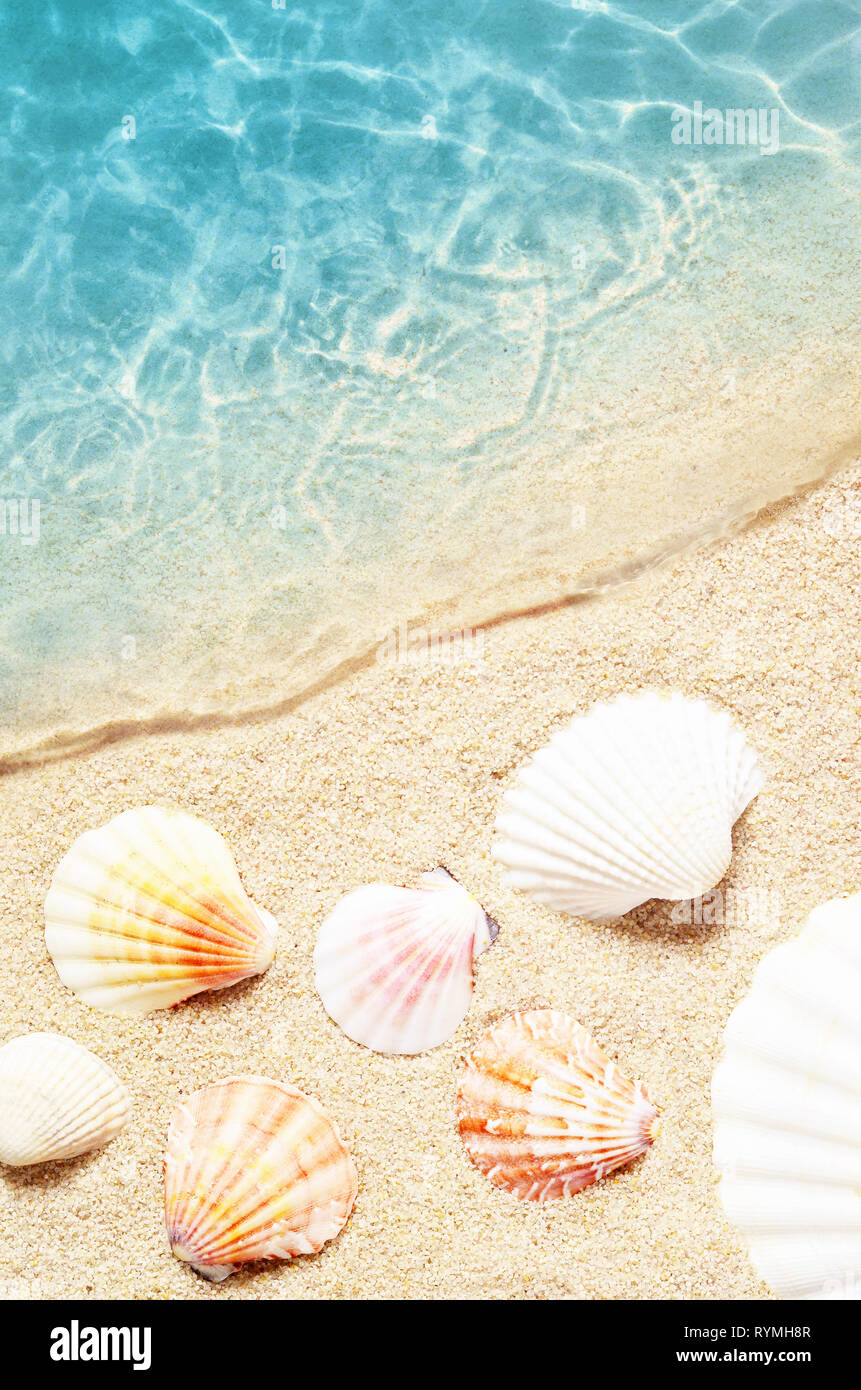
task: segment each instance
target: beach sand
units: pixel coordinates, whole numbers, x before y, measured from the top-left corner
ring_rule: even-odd
[[[711,1159],[709,1084],[724,1025],[764,952],[793,932],[816,903],[861,887],[858,648],[861,625],[859,579],[861,468],[854,467],[803,499],[781,504],[737,535],[645,574],[622,591],[488,629],[478,661],[378,664],[304,704],[290,716],[229,729],[133,740],[3,778],[2,819],[0,1042],[34,1028],[63,1031],[110,1061],[132,1090],[134,1117],[117,1140],[93,1156],[0,1175],[0,1290],[8,1297],[302,1298],[747,1298],[768,1296],[720,1209]],[[596,925],[554,914],[506,888],[490,853],[494,815],[516,767],[565,720],[598,700],[644,687],[667,687],[712,698],[732,712],[761,756],[767,785],[737,825],[728,882],[746,908],[739,919],[715,925],[674,925],[671,905],[652,902],[615,924]],[[248,892],[280,922],[277,958],[265,977],[142,1019],[122,1020],[89,1010],[61,985],[44,948],[42,904],[52,870],[76,835],[130,806],[155,800],[204,816],[228,838]],[[162,1222],[162,1158],[166,1127],[176,1100],[202,1084],[239,1071],[281,1076],[320,1098],[354,1148],[361,1183],[355,1210],[346,1230],[320,1256],[244,1271],[213,1287],[170,1256]],[[636,1165],[570,1199],[534,1206],[495,1190],[467,1161],[453,1123],[460,1057],[489,1023],[516,1007],[563,1008],[583,1022],[624,1070],[643,1079],[666,1111],[655,1148]],[[418,1058],[381,1058],[347,1040],[327,1017],[312,986],[312,951],[319,922],[344,891],[366,881],[410,882],[436,863],[444,863],[502,925],[497,943],[479,960],[473,1008],[449,1044]]]

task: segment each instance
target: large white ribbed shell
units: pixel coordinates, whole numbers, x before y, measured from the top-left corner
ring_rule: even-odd
[[[226,841],[205,822],[184,812],[149,806],[128,810],[105,825],[79,837],[54,873],[45,906],[46,944],[62,981],[91,1006],[120,1015],[142,1014],[174,1004],[204,990],[221,989],[264,971],[272,960],[277,923],[269,913],[255,906],[243,889]]]
[[[345,895],[322,924],[314,954],[316,986],[327,1012],[349,1037],[368,1047],[387,1054],[415,1054],[436,1047],[452,1035],[468,1011],[473,989],[473,960],[495,939],[498,929],[476,900],[441,867],[422,876],[419,888],[402,888],[382,884],[366,885]]]
[[[468,1055],[460,1078],[457,1102],[458,1127],[471,1161],[495,1184],[521,1199],[539,1201],[573,1194],[642,1155],[654,1141],[660,1127],[659,1112],[642,1083],[627,1078],[603,1052],[583,1026],[562,1012],[547,1009],[519,1012],[503,1018],[484,1035]]]
[[[112,1140],[125,1124],[131,1110],[128,1092],[110,1066],[83,1046],[59,1034],[33,1033],[16,1038],[0,1048],[0,1162],[16,1167],[72,1157],[91,1151]]]
[[[200,1089],[177,1107],[170,1122],[165,1163],[165,1221],[173,1254],[210,1280],[221,1281],[246,1261],[287,1259],[316,1252],[341,1231],[352,1209],[358,1188],[355,1165],[336,1128],[319,1102],[286,1083],[256,1076],[236,1076]]]
[[[515,786],[506,793],[493,855],[508,868],[507,881],[554,908],[594,920],[618,917],[649,899],[686,900],[700,896],[720,882],[730,862],[732,824],[762,786],[756,757],[728,715],[702,700],[650,691],[600,704],[565,727],[521,769]]]
[[[742,1229],[757,1273],[780,1298],[861,1299],[861,893],[817,907],[796,938],[775,948],[758,964],[748,996],[736,1007],[726,1027],[723,1056],[713,1076],[714,1159],[721,1176],[720,1197],[729,1219]]]

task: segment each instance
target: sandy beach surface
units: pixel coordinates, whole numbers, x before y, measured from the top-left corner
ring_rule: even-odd
[[[7,1297],[258,1298],[751,1298],[767,1296],[720,1209],[711,1161],[709,1086],[724,1024],[764,952],[794,931],[817,902],[861,888],[858,648],[861,631],[861,468],[855,466],[803,499],[778,505],[742,533],[642,576],[623,591],[489,629],[460,662],[383,662],[309,701],[288,717],[220,731],[138,739],[6,777],[2,785],[0,1042],[35,1028],[65,1032],[111,1062],[133,1092],[134,1116],[118,1140],[79,1160],[0,1174],[0,1293]],[[651,902],[616,924],[596,925],[556,914],[507,889],[490,853],[493,819],[517,765],[570,716],[605,698],[647,686],[709,696],[732,712],[761,756],[767,784],[737,826],[724,923],[678,925],[671,905]],[[76,835],[128,807],[149,801],[177,805],[204,817],[227,837],[249,893],[280,921],[277,958],[265,977],[137,1020],[95,1013],[62,986],[44,949],[42,905],[52,871]],[[213,1287],[170,1256],[162,1221],[162,1159],[166,1127],[177,1099],[206,1082],[242,1071],[281,1077],[320,1097],[353,1147],[361,1181],[355,1211],[344,1233],[319,1256],[244,1271]],[[638,1164],[572,1198],[534,1206],[496,1191],[467,1160],[454,1126],[454,1097],[461,1056],[488,1023],[519,1007],[563,1008],[583,1022],[624,1070],[643,1079],[666,1110],[659,1141]],[[438,862],[446,865],[502,925],[497,943],[479,960],[473,1010],[448,1044],[417,1059],[379,1057],[347,1040],[327,1017],[312,985],[312,954],[318,923],[346,889],[371,880],[408,883]]]

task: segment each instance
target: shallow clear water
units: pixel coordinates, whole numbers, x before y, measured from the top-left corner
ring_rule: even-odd
[[[504,607],[540,602],[808,477],[858,428],[859,119],[861,115],[861,8],[832,0],[629,0],[446,0],[222,1],[210,8],[176,0],[8,5],[2,94],[3,478],[0,718],[8,745],[53,728],[187,709],[233,709],[297,691],[408,619],[471,623]],[[699,109],[755,111],[757,143],[730,144],[680,119]]]

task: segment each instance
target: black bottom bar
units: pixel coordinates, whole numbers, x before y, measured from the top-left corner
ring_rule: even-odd
[[[479,1374],[517,1374],[509,1355],[532,1348],[539,1377],[543,1368],[564,1369],[571,1384],[603,1367],[603,1373],[664,1376],[671,1367],[686,1373],[708,1366],[729,1369],[756,1365],[763,1373],[800,1367],[821,1374],[851,1365],[857,1338],[858,1306],[852,1303],[620,1302],[580,1303],[574,1301],[464,1304],[457,1301],[416,1304],[405,1302],[381,1310],[373,1303],[174,1302],[0,1303],[0,1332],[17,1365],[66,1380],[122,1375],[196,1378],[204,1374],[241,1375],[249,1390],[271,1376],[292,1380],[297,1363],[318,1357],[327,1380],[341,1367],[352,1382],[357,1373],[383,1384],[393,1376],[409,1383],[417,1366],[427,1377],[437,1359],[440,1377],[465,1373],[464,1352]],[[405,1362],[404,1346],[413,1348]]]

